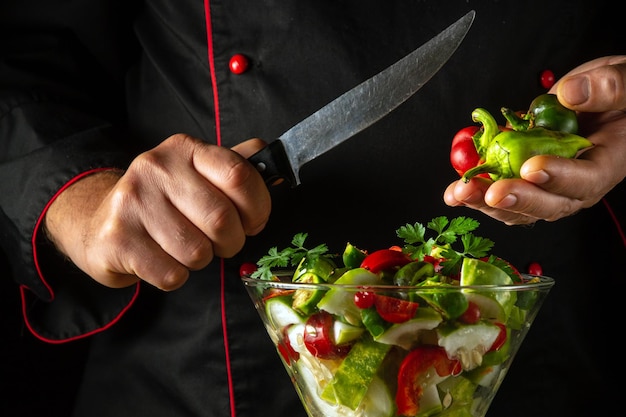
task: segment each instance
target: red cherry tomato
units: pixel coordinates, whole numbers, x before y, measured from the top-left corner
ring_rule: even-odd
[[[412,259],[406,254],[400,251],[392,249],[382,249],[371,253],[365,257],[360,266],[360,267],[368,270],[374,273],[377,273],[381,271],[395,267],[400,267],[412,262]]]
[[[360,309],[366,309],[374,306],[376,295],[372,292],[365,290],[361,291],[355,293],[354,298],[355,305]]]
[[[528,273],[531,275],[536,275],[540,276],[543,275],[543,270],[541,265],[537,262],[531,262],[528,267]]]
[[[248,276],[257,270],[257,265],[253,263],[249,262],[245,262],[247,263],[244,263],[240,266],[239,273],[241,277]]]
[[[429,383],[429,378],[434,378],[434,374],[429,377],[429,372],[433,368],[440,377],[454,375],[458,375],[462,370],[461,363],[457,360],[451,360],[448,357],[444,348],[437,346],[429,346],[425,345],[412,350],[405,358],[402,362],[398,374],[398,384],[396,395],[397,414],[400,416],[414,416],[418,415],[419,409],[419,403],[422,396],[424,387]]]
[[[455,135],[452,141],[450,156],[450,161],[452,166],[458,174],[460,177],[468,170],[480,164],[480,156],[477,151],[472,137],[479,130],[479,126],[468,126],[458,131]],[[484,173],[479,176],[486,178],[490,178],[488,174]]]
[[[549,89],[554,85],[555,81],[555,77],[554,73],[550,70],[545,70],[541,73],[540,78],[540,82],[543,88],[548,89]]]
[[[467,310],[459,317],[459,320],[465,323],[470,324],[475,324],[480,320],[481,316],[481,312],[479,306],[475,303],[469,300]]]
[[[376,294],[374,304],[379,315],[386,321],[392,323],[402,323],[407,321],[414,317],[419,305],[417,302],[412,302],[389,296],[377,295]]]
[[[343,358],[349,351],[352,345],[336,345],[334,341],[333,332],[334,319],[332,315],[325,311],[321,311],[312,315],[307,319],[303,339],[305,346],[310,353],[319,358],[326,359],[330,359]]]

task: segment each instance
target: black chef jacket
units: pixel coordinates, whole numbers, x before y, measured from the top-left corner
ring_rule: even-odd
[[[559,76],[582,62],[604,55],[623,53],[626,44],[621,19],[606,1],[477,1],[253,0],[48,1],[4,0],[0,8],[0,234],[10,274],[22,292],[25,324],[36,338],[51,344],[90,342],[73,413],[75,417],[174,416],[302,416],[306,415],[237,275],[240,263],[256,260],[272,246],[285,247],[296,232],[308,232],[312,244],[324,242],[339,251],[347,241],[370,250],[397,243],[394,230],[406,223],[425,222],[438,215],[475,217],[482,223],[478,233],[497,242],[493,251],[522,268],[535,260],[557,281],[491,408],[489,416],[565,416],[604,415],[619,395],[613,381],[620,367],[619,341],[611,341],[618,325],[625,256],[620,224],[624,215],[623,190],[615,189],[601,204],[555,223],[539,222],[533,227],[510,227],[468,209],[446,207],[441,198],[446,185],[457,178],[448,161],[450,139],[459,128],[471,124],[470,111],[479,106],[497,112],[501,105],[524,110],[533,97],[544,92],[538,75],[547,68]],[[304,167],[301,187],[273,186],[273,211],[268,227],[232,259],[218,260],[192,275],[185,287],[167,294],[143,284],[124,289],[102,288],[58,256],[41,234],[39,226],[47,205],[62,188],[83,176],[100,169],[125,168],[134,155],[151,148],[173,133],[183,132],[226,147],[255,136],[270,141],[332,99],[406,55],[473,8],[477,13],[475,23],[457,53],[422,90],[385,119]],[[230,73],[228,61],[235,54],[244,54],[251,62],[244,74]],[[15,415],[45,395],[33,390],[17,402]],[[25,372],[18,379],[27,381],[38,377]]]

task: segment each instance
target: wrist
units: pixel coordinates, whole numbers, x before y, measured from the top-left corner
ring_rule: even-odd
[[[62,254],[71,258],[77,248],[82,247],[85,239],[89,234],[94,215],[101,202],[114,186],[122,175],[122,170],[110,169],[89,174],[73,182],[68,186],[64,187],[52,200],[45,214],[42,231],[46,236]]]

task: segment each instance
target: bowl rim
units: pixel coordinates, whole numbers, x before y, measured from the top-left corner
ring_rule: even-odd
[[[303,289],[316,290],[323,289],[327,290],[334,289],[338,289],[356,291],[361,291],[365,289],[369,291],[434,291],[438,292],[445,291],[461,291],[465,290],[484,291],[524,291],[528,290],[541,291],[548,291],[554,286],[556,282],[553,278],[539,275],[521,274],[525,279],[538,279],[538,281],[520,283],[504,285],[494,285],[496,284],[482,285],[426,286],[402,286],[390,284],[344,284],[322,283],[307,283],[291,282],[294,270],[275,271],[274,276],[280,279],[285,278],[290,280],[288,281],[266,280],[252,277],[248,274],[240,277],[245,285],[251,287],[264,287],[285,290],[292,290]]]

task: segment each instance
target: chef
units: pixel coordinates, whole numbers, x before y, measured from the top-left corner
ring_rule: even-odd
[[[522,110],[548,88],[540,82],[547,69],[557,77],[595,58],[622,53],[625,37],[619,14],[604,0],[571,2],[423,1],[169,1],[165,0],[66,2],[5,0],[0,7],[0,234],[9,273],[0,275],[20,290],[24,325],[32,342],[60,349],[85,342],[89,352],[61,362],[72,369],[50,377],[49,385],[68,386],[60,415],[99,417],[152,416],[305,416],[305,412],[239,278],[239,265],[259,259],[271,246],[286,246],[295,233],[307,232],[311,241],[341,249],[348,240],[363,248],[388,247],[398,226],[439,216],[470,216],[480,221],[480,234],[497,242],[493,251],[522,269],[534,262],[557,281],[490,409],[490,416],[605,415],[619,393],[607,380],[615,377],[619,351],[611,339],[618,319],[625,258],[621,227],[624,217],[622,174],[614,173],[606,194],[598,203],[557,219],[507,216],[467,197],[467,204],[443,198],[445,189],[459,177],[449,164],[450,140],[459,129],[472,124],[471,111],[478,106],[496,112],[503,106]],[[300,186],[284,184],[267,186],[246,158],[319,108],[420,46],[470,10],[476,10],[475,22],[457,52],[421,90],[385,118],[302,168]],[[46,390],[6,398],[15,413],[46,402]],[[41,377],[31,372],[11,372],[19,378],[11,386],[24,386]],[[615,155],[625,156],[623,130],[615,129]]]

